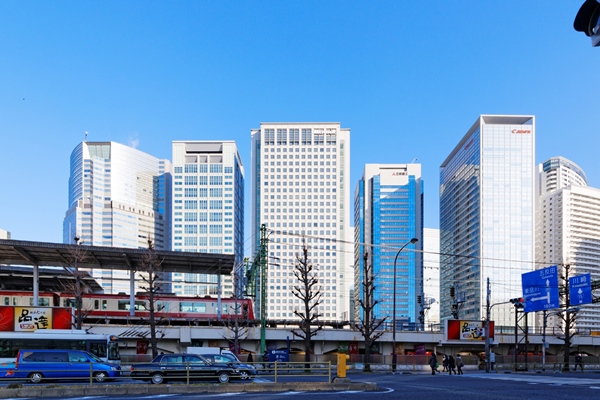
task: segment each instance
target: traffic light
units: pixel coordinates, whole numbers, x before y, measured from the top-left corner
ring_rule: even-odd
[[[525,302],[526,301],[522,298],[514,298],[509,300],[516,308],[524,308]]]
[[[347,365],[347,360],[350,358],[348,354],[338,353],[337,358],[338,358],[337,369],[337,377],[340,378],[346,378],[346,372],[349,368]]]
[[[422,304],[422,297],[423,296],[419,295],[417,297],[417,302],[418,304]]]
[[[577,31],[582,32],[592,39],[592,46],[596,47],[600,46],[600,3],[596,0],[586,0],[579,9],[574,21],[574,29]]]
[[[455,288],[456,287],[452,286],[450,288],[450,297],[454,298],[455,296]]]

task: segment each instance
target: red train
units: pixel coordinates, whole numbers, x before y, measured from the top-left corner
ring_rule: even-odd
[[[143,292],[135,295],[134,316],[130,312],[130,299],[128,294],[84,294],[82,311],[87,322],[120,323],[126,323],[149,318],[149,296]],[[217,310],[218,306],[218,299],[211,297],[184,297],[161,294],[155,294],[155,301],[156,319],[172,324],[183,323],[204,324],[218,320]],[[254,321],[255,318],[251,299],[221,298],[221,320],[235,319],[236,314],[243,320]],[[75,307],[75,297],[71,294],[65,293],[39,292],[37,306]],[[0,290],[0,305],[21,306],[33,306],[33,291],[12,291]]]

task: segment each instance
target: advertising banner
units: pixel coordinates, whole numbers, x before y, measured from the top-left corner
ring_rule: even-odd
[[[485,326],[485,321],[479,320],[446,320],[446,340],[450,340],[479,341],[484,342],[486,337]],[[494,322],[490,320],[490,328],[489,337],[494,338]]]
[[[37,330],[56,329],[72,329],[72,316],[70,308],[48,307],[28,307],[6,306],[0,306],[0,331],[32,332]]]

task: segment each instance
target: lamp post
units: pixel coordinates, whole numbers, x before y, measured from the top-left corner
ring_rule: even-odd
[[[410,244],[414,244],[418,242],[418,238],[412,238],[409,242],[405,243],[399,250],[396,255],[394,260],[393,277],[393,306],[392,325],[392,345],[393,349],[392,358],[392,371],[395,372],[397,366],[396,343],[396,266],[397,260],[399,255],[406,246]]]

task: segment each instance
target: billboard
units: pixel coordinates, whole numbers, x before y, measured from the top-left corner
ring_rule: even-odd
[[[37,330],[58,329],[72,329],[72,314],[70,308],[58,307],[40,307],[0,306],[0,331],[32,332]]]
[[[459,341],[484,342],[486,337],[485,326],[485,321],[481,320],[445,320],[446,325],[445,329],[447,341]],[[490,338],[494,338],[494,321],[489,322],[490,327],[489,331]]]

